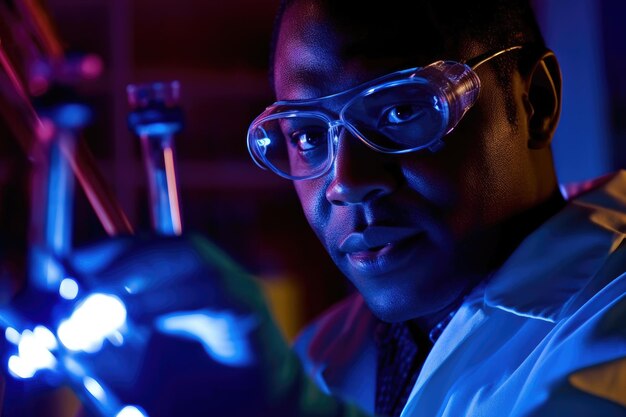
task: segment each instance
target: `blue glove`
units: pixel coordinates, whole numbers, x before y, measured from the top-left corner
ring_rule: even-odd
[[[30,305],[38,305],[36,317],[27,322],[16,313],[24,311],[24,306],[0,312],[0,321],[20,323],[21,333],[15,329],[7,330],[6,339],[16,347],[8,361],[9,369],[14,376],[27,379],[46,372],[47,381],[63,381],[72,387],[91,414],[105,417],[242,416],[358,416],[360,412],[320,392],[304,374],[296,356],[287,346],[269,313],[257,283],[211,243],[197,235],[178,238],[154,237],[150,239],[130,238],[114,239],[74,252],[63,267],[69,277],[60,284],[59,293],[30,294]]]
[[[270,315],[257,283],[211,243],[197,236],[180,238],[125,238],[107,241],[74,253],[67,268],[78,278],[81,296],[69,317],[58,326],[57,334],[65,353],[62,368],[74,375],[72,385],[92,412],[102,415],[120,416],[124,406],[133,405],[128,415],[165,416],[322,416],[357,415],[357,411],[320,392],[304,374],[296,356],[287,346]]]

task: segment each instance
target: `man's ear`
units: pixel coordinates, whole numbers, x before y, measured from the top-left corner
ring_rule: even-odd
[[[529,138],[528,147],[532,149],[541,149],[547,147],[550,143],[558,123],[561,109],[561,76],[560,67],[557,59],[553,52],[549,51],[544,54],[541,58],[537,60],[528,77],[528,103],[530,108],[528,124],[529,128]]]

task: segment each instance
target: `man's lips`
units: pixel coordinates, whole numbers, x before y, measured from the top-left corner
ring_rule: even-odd
[[[349,234],[341,243],[339,248],[341,252],[349,254],[356,254],[366,252],[375,252],[386,246],[396,244],[418,235],[424,232],[423,229],[407,227],[381,226],[370,226],[362,232],[357,232]]]
[[[357,276],[361,277],[385,275],[402,268],[411,263],[420,252],[429,250],[425,230],[420,228],[406,227],[370,226],[362,232],[351,233],[341,243],[339,248],[350,266],[349,274],[354,280]]]

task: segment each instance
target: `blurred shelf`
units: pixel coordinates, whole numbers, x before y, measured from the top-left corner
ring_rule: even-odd
[[[250,99],[267,98],[272,95],[267,71],[258,71],[247,68],[238,68],[226,70],[215,70],[197,69],[166,64],[158,67],[136,67],[132,74],[133,82],[148,82],[174,80],[180,80],[182,84],[181,91],[183,99],[187,96],[204,96],[208,97],[233,96]]]
[[[212,190],[224,190],[236,192],[245,191],[288,191],[292,189],[291,182],[283,179],[271,173],[261,170],[251,161],[234,160],[230,161],[222,161],[210,162],[187,161],[177,166],[178,181],[180,186],[183,190],[190,189],[211,191]],[[137,160],[135,164],[129,165],[126,170],[127,186],[133,188],[144,188],[146,184],[145,172],[142,161]],[[111,178],[117,167],[115,163],[110,161],[100,161],[99,166],[106,178]]]

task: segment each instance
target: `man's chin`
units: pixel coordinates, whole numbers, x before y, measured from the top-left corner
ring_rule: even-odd
[[[367,299],[371,297],[364,297],[364,298],[372,313],[379,319],[384,322],[393,323],[402,322],[416,319],[432,313],[436,308],[428,308],[419,300],[412,301],[405,299],[398,300],[391,297],[391,299],[381,299],[382,297],[374,297],[374,299]]]
[[[402,311],[384,310],[377,309],[370,307],[370,309],[375,316],[380,320],[387,323],[396,323],[408,321],[414,319],[415,317]]]
[[[379,319],[385,322],[393,323],[419,319],[424,319],[429,322],[447,311],[453,305],[457,302],[460,292],[459,288],[455,291],[456,286],[451,283],[444,288],[434,288],[427,286],[423,288],[416,287],[408,288],[381,288],[375,289],[369,288],[360,292],[372,313]]]

